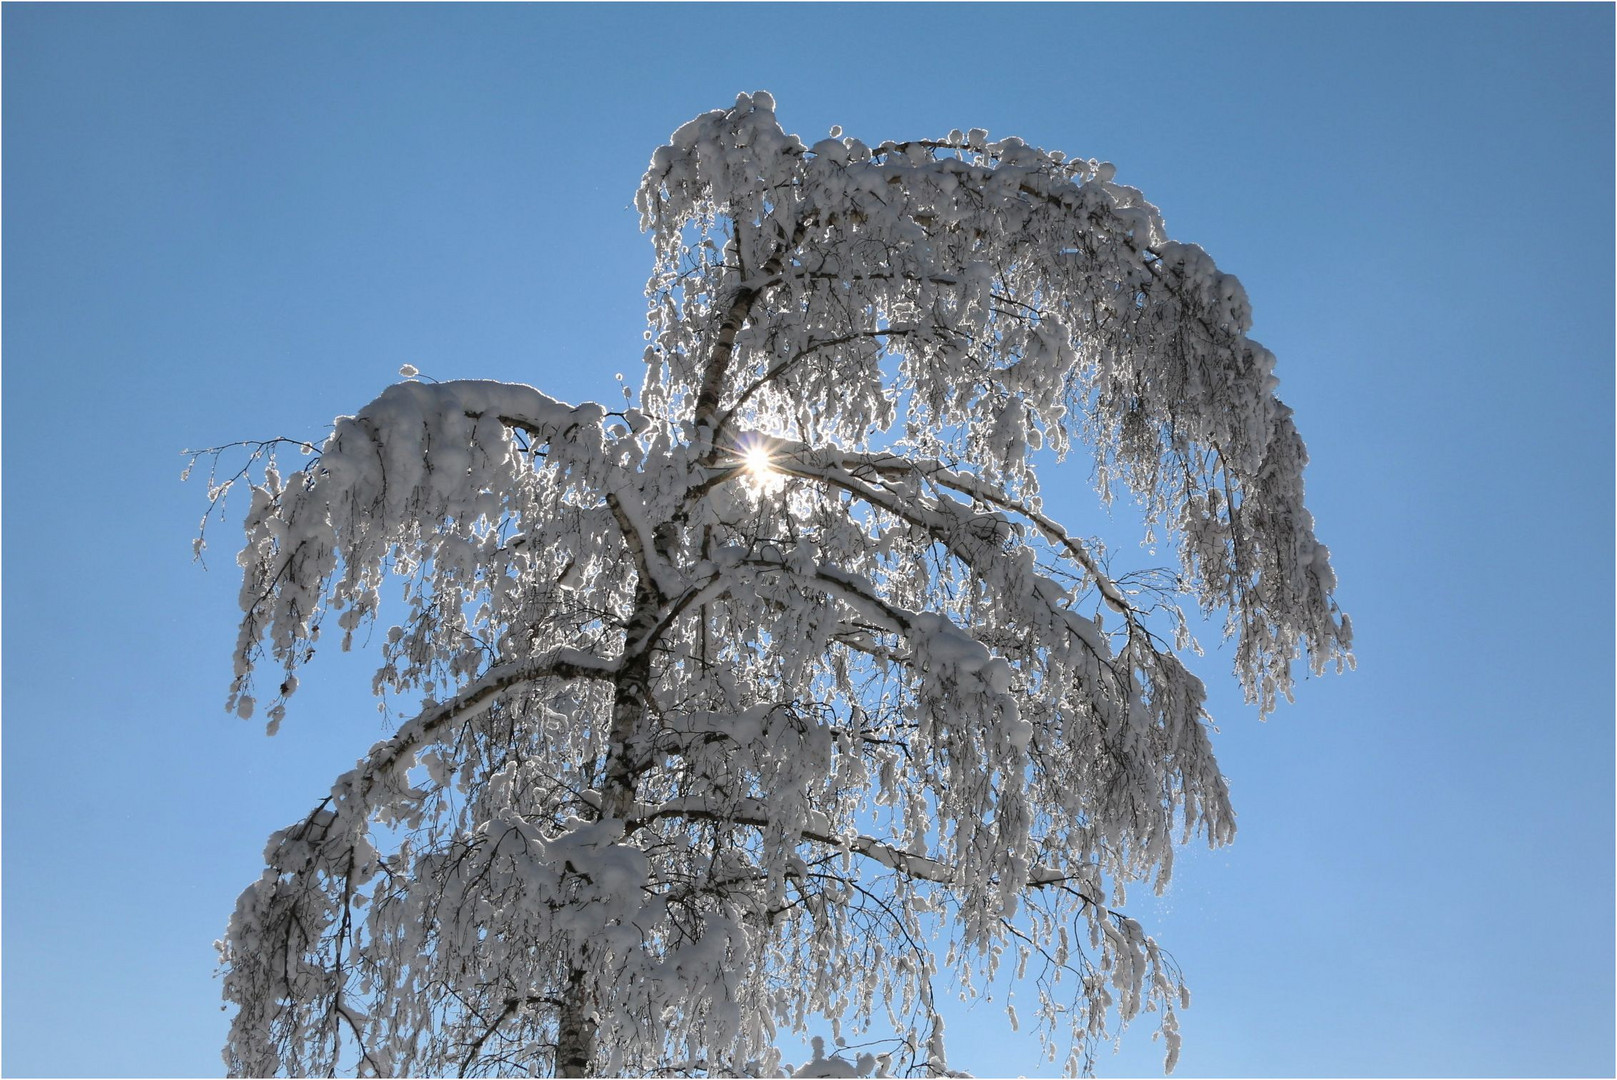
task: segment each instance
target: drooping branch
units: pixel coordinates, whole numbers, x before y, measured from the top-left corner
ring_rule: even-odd
[[[305,999],[302,952],[316,948],[320,936],[329,932],[317,907],[319,897],[332,889],[339,920],[332,949],[339,958],[353,931],[350,922],[358,883],[374,875],[380,866],[366,836],[372,815],[384,801],[415,797],[405,776],[423,750],[448,730],[457,730],[521,687],[547,680],[609,681],[616,677],[618,663],[563,646],[537,658],[496,666],[448,701],[427,707],[390,737],[377,743],[355,768],[337,779],[330,794],[304,820],[272,837],[266,851],[267,868],[260,880],[241,894],[224,955],[231,968],[226,990],[244,1004],[235,1026],[254,1025],[272,1031],[277,1017]],[[342,1003],[344,978],[339,960],[330,980],[331,1008],[353,1025],[351,1007]],[[239,1071],[268,1075],[281,1063],[263,1056],[259,1060],[238,1062]],[[260,1055],[273,1053],[271,1042],[260,1043]],[[243,949],[243,943],[257,943],[257,949]],[[365,1045],[357,1026],[353,1036]]]
[[[808,826],[795,830],[803,840],[862,856],[882,867],[922,881],[945,885],[958,884],[959,876],[957,869],[927,856],[901,850],[891,844],[863,834],[842,834],[831,831],[829,821],[819,811],[810,811]],[[628,824],[631,831],[656,820],[678,818],[768,828],[772,823],[767,805],[759,798],[740,798],[732,804],[716,808],[707,799],[672,799],[656,804],[636,804]],[[1029,868],[1026,885],[1036,888],[1070,887],[1074,876],[1056,867],[1040,864]],[[1122,912],[1112,910],[1095,898],[1084,895],[1085,901],[1113,916],[1126,917]]]

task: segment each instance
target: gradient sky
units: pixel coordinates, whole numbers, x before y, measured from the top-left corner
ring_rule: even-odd
[[[753,88],[773,90],[783,124],[813,142],[835,123],[871,143],[975,127],[1111,162],[1161,208],[1174,238],[1199,243],[1244,281],[1312,458],[1307,493],[1357,631],[1358,671],[1301,683],[1296,702],[1262,725],[1233,691],[1228,650],[1203,658],[1241,828],[1232,848],[1187,852],[1167,895],[1131,897],[1130,908],[1180,961],[1194,992],[1179,1075],[1610,1075],[1613,1071],[1613,9],[1610,5],[1278,6],[62,6],[7,3],[3,11],[3,1060],[6,1074],[218,1075],[224,1028],[212,948],[271,831],[297,818],[386,728],[369,699],[365,657],[319,657],[277,738],[223,713],[237,609],[233,553],[242,501],[215,527],[206,571],[190,559],[205,487],[179,483],[183,449],[278,434],[314,439],[372,398],[406,361],[432,377],[524,380],[565,399],[612,399],[616,372],[637,382],[649,251],[630,201],[649,154],[681,122]],[[1036,1046],[1008,1033],[998,1000],[961,1011],[950,1027],[952,1063],[980,1074],[1040,1073]],[[1137,526],[1099,511],[1077,458],[1044,478],[1057,517],[1127,547]],[[1143,1023],[1098,1064],[1101,1075],[1158,1073],[1162,1054]]]

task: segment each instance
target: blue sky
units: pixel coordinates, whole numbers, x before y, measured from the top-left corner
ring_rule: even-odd
[[[237,592],[232,554],[239,504],[215,531],[207,571],[189,559],[204,487],[179,483],[181,449],[280,434],[312,438],[374,396],[406,361],[433,376],[524,380],[565,399],[611,398],[617,371],[637,380],[649,249],[630,203],[650,151],[684,120],[757,87],[775,92],[784,125],[813,140],[835,123],[870,142],[976,127],[1115,163],[1162,210],[1174,238],[1200,243],[1244,282],[1312,456],[1308,496],[1357,630],[1358,671],[1301,683],[1297,703],[1261,725],[1232,690],[1227,650],[1204,658],[1241,830],[1233,848],[1186,853],[1168,895],[1130,905],[1184,967],[1194,992],[1179,1075],[1609,1075],[1613,1070],[1613,10],[1610,5],[1366,6],[59,6],[10,3],[3,10],[3,1060],[7,1074],[217,1075],[224,1028],[211,950],[271,831],[300,815],[382,731],[362,657],[325,656],[310,669],[279,737],[223,713]],[[1035,1047],[1006,1033],[998,1002],[962,1012],[950,1029],[953,1062],[984,1075],[1039,1071]],[[1098,511],[1077,458],[1044,480],[1059,517],[1125,546],[1135,525]],[[1143,1026],[1098,1062],[1101,1075],[1157,1073],[1161,1055]]]

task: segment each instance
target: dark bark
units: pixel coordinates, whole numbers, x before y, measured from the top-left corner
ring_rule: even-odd
[[[637,591],[637,612],[630,622],[625,644],[626,661],[617,675],[600,810],[601,818],[626,820],[633,814],[636,785],[647,764],[635,746],[649,708],[651,655],[644,642],[657,622],[659,603],[644,583]],[[555,1074],[559,1077],[586,1077],[592,1075],[597,1028],[595,1000],[586,968],[580,967],[570,971],[559,1011]]]

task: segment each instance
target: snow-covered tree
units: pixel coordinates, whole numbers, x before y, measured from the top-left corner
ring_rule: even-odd
[[[614,405],[562,403],[526,385],[406,380],[336,426],[314,458],[284,477],[267,454],[251,490],[232,709],[255,713],[255,671],[272,665],[271,731],[322,635],[348,641],[378,614],[389,578],[405,584],[373,686],[422,703],[302,820],[275,834],[221,944],[225,995],[237,1008],[225,1057],[234,1073],[778,1074],[782,1033],[821,1031],[870,1041],[855,1062],[818,1052],[803,1074],[947,1073],[939,1000],[1012,966],[1039,989],[1028,1019],[1069,1070],[1142,1011],[1155,1011],[1172,1069],[1184,989],[1176,965],[1122,908],[1127,886],[1168,882],[1176,842],[1229,842],[1235,823],[1210,743],[1203,687],[1176,655],[1194,647],[1179,605],[1223,615],[1241,684],[1262,712],[1290,693],[1294,660],[1320,670],[1350,661],[1348,623],[1333,603],[1334,575],[1303,504],[1304,447],[1274,390],[1273,355],[1250,339],[1246,293],[1198,247],[1168,240],[1158,211],[1105,165],[971,132],[873,147],[839,132],[810,146],[782,131],[767,93],[686,123],[653,156],[636,201],[655,244],[642,388]],[[1060,461],[1077,442],[1091,451],[1099,499],[1139,507],[1144,529],[1178,545],[1178,568],[1114,572],[1100,542],[1073,534],[1043,510],[1034,466]]]

